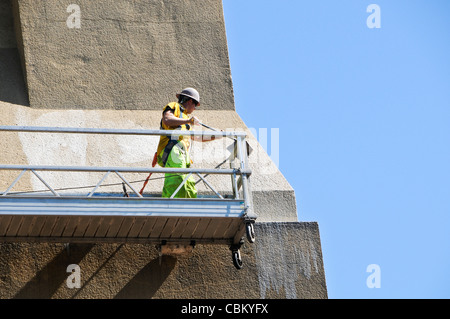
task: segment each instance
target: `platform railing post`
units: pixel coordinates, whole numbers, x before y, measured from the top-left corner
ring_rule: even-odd
[[[248,164],[247,155],[247,149],[245,139],[238,135],[237,140],[237,151],[240,163],[240,167],[242,174],[242,184],[244,201],[245,205],[246,213],[248,219],[254,219],[256,216],[253,210],[253,204],[251,192],[249,182],[249,178],[245,172]]]

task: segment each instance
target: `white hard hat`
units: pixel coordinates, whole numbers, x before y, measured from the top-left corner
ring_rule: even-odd
[[[186,96],[193,99],[199,103],[200,105],[200,96],[197,90],[193,88],[187,88],[183,90],[182,89],[181,93],[177,94],[176,96],[178,99],[180,95]]]

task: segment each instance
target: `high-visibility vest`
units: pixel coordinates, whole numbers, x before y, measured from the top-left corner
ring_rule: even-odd
[[[188,153],[191,142],[190,141],[190,135],[186,136],[175,136],[173,140],[171,136],[160,136],[160,140],[158,145],[157,152],[158,164],[163,167],[165,166],[168,157],[174,145],[181,141],[184,145],[184,148]],[[169,109],[173,110],[174,116],[180,118],[185,119],[189,119],[188,115],[184,111],[183,107],[177,102],[172,102],[164,107],[163,113]],[[191,126],[188,124],[181,125],[176,127],[170,127],[165,125],[161,119],[160,128],[162,130],[184,130],[191,131]]]

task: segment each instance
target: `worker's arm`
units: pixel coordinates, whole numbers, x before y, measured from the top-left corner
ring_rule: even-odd
[[[195,125],[199,122],[197,118],[194,116],[189,119],[184,119],[176,117],[175,116],[172,112],[168,111],[167,111],[163,113],[163,118],[162,120],[164,125],[171,127],[177,127],[181,125],[189,124],[191,125]]]
[[[194,116],[189,119],[182,119],[175,116],[172,112],[168,110],[168,111],[164,112],[163,117],[163,124],[170,127],[177,127],[181,125],[187,124],[192,125],[199,125],[200,122],[197,117]],[[221,135],[213,136],[196,136],[192,135],[191,138],[193,141],[207,142],[219,139],[223,138],[222,137]]]

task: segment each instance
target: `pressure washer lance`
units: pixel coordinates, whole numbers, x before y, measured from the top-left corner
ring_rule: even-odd
[[[223,131],[216,129],[200,122],[198,124],[204,127],[213,131],[219,132],[223,132]],[[251,154],[253,150],[248,141],[246,141],[247,153],[249,155]],[[226,159],[215,167],[216,169],[220,167],[228,161],[229,161],[233,154],[231,154],[229,158]],[[231,139],[236,143],[237,141],[237,139],[229,136],[226,136]],[[203,180],[199,179],[201,180],[196,181],[195,185],[196,184],[199,184],[198,183]],[[210,175],[211,174],[207,174],[203,177],[206,177]],[[232,147],[235,147],[235,143],[234,146]]]
[[[223,132],[223,131],[216,129],[200,122],[199,121],[199,125],[200,125],[213,131],[219,132]],[[253,150],[248,141],[246,141],[247,153],[249,155],[251,154]],[[236,143],[237,139],[229,136],[228,136],[227,137],[235,141]]]
[[[207,125],[200,122],[199,121],[199,125],[200,125],[213,131],[221,132],[220,131],[220,130],[213,128]]]

